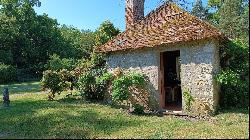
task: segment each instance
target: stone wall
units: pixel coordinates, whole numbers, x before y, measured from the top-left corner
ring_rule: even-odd
[[[127,51],[125,52],[113,53],[109,56],[107,60],[107,64],[109,65],[109,71],[111,71],[118,67],[126,71],[132,71],[141,72],[145,74],[148,78],[149,83],[148,87],[150,90],[150,96],[151,107],[154,108],[158,108],[159,104],[159,91],[158,80],[159,72],[158,74],[159,58],[159,54],[155,51],[151,49],[147,49],[147,50]]]
[[[219,70],[219,51],[214,42],[207,42],[207,43],[194,46],[185,47],[181,49],[181,79],[182,91],[189,91],[194,98],[203,102],[203,103],[207,103],[212,111],[215,107],[218,101],[218,88],[216,83],[214,77]],[[182,105],[185,105],[184,101]]]
[[[160,52],[180,50],[181,64],[181,74],[180,72],[181,79],[182,91],[189,90],[192,96],[200,100],[208,103],[209,107],[213,110],[216,106],[218,102],[218,87],[214,79],[214,75],[219,72],[219,53],[216,41],[209,40],[205,41],[201,41],[200,43],[192,43],[158,47],[159,48],[147,48],[139,50],[120,52],[114,52],[108,57],[107,62],[111,70],[112,70],[118,67],[127,70],[139,71],[147,75],[151,84],[151,93],[157,103],[159,109],[160,94],[159,91],[160,62]],[[185,104],[183,99],[183,109]]]

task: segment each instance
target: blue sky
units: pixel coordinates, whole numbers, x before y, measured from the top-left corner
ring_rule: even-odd
[[[97,29],[102,22],[106,20],[110,20],[117,27],[122,30],[126,29],[125,28],[125,0],[40,0],[42,4],[41,7],[36,7],[35,9],[38,14],[42,14],[44,13],[48,14],[49,17],[56,19],[61,24],[71,25],[78,28],[79,29],[85,29],[83,30],[89,29],[93,31]],[[159,6],[161,0],[145,0],[145,14],[149,13],[152,10]],[[195,0],[189,0],[188,1],[192,2]]]

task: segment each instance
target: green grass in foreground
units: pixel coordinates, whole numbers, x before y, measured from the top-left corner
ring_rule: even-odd
[[[18,87],[17,94],[12,93],[10,97],[11,101],[11,108],[0,108],[0,138],[80,138],[157,138],[155,139],[164,138],[249,138],[249,117],[248,110],[242,110],[246,113],[232,113],[238,110],[229,110],[214,117],[217,120],[213,123],[201,121],[192,122],[172,117],[157,117],[129,115],[118,109],[115,109],[108,106],[97,104],[89,104],[83,101],[73,99],[63,100],[64,95],[58,96],[56,101],[47,101],[46,94],[43,93],[37,94],[32,93],[39,91],[39,89],[26,91],[26,89],[32,89],[33,86],[39,87],[39,83],[23,83],[20,85],[16,84],[8,87]]]

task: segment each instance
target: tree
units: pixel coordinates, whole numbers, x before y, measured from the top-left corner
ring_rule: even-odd
[[[219,27],[223,33],[224,32],[227,35],[232,38],[235,38],[239,36],[240,31],[239,22],[241,18],[242,13],[242,9],[241,4],[242,4],[242,0],[225,0],[224,4],[222,5],[220,10],[219,13],[220,17],[219,22]]]
[[[112,39],[112,38],[120,33],[120,30],[119,29],[114,27],[113,23],[112,23],[109,21],[104,21],[97,30],[96,32],[95,39],[95,45],[98,46],[105,44],[107,42]]]
[[[56,53],[62,57],[69,58],[74,58],[79,59],[83,58],[86,59],[89,57],[95,42],[94,37],[94,33],[90,31],[81,31],[75,27],[63,25],[60,29],[61,34],[63,38],[63,41],[59,51],[60,52]],[[58,47],[57,49],[59,49]]]
[[[245,41],[246,42],[248,42],[249,30],[248,32],[249,22],[249,1],[247,0],[209,0],[208,2],[208,6],[211,10],[212,8],[209,18],[210,22],[216,26],[225,34],[232,39],[239,38]]]
[[[44,65],[46,64],[50,56],[54,54],[58,54],[62,58],[71,58],[75,59],[88,58],[91,52],[94,45],[94,33],[89,31],[81,31],[73,27],[69,27],[64,24],[61,28],[56,20],[52,19],[45,14],[41,15],[38,15],[35,13],[34,6],[40,6],[40,2],[37,0],[0,0],[0,61],[6,64],[12,65],[20,69],[25,69],[26,73],[34,75],[41,74],[45,69]]]
[[[191,14],[192,14],[203,20],[207,19],[208,13],[208,9],[204,8],[202,4],[202,0],[196,0],[196,2],[192,10]]]

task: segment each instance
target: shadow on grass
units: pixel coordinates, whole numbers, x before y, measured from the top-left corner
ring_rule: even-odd
[[[9,93],[12,94],[19,94],[31,92],[39,92],[41,91],[40,82],[36,81],[34,83],[34,81],[32,82],[18,83],[6,85],[0,85],[0,91],[2,92],[5,87],[9,89]]]
[[[112,114],[108,116],[102,115],[97,111],[93,108],[86,108],[79,105],[76,106],[68,103],[77,102],[74,100],[69,100],[58,102],[53,100],[52,102],[43,100],[37,101],[18,101],[12,104],[11,108],[5,109],[0,109],[0,132],[8,134],[10,133],[11,135],[5,137],[18,138],[97,138],[99,134],[108,135],[117,131],[123,128],[131,127],[140,125],[142,122],[132,119],[126,118],[121,115]],[[82,107],[84,109],[78,109]]]
[[[216,115],[227,113],[233,113],[240,114],[238,113],[245,114],[249,114],[249,108],[222,108],[224,109],[220,109],[216,112],[215,116]]]

